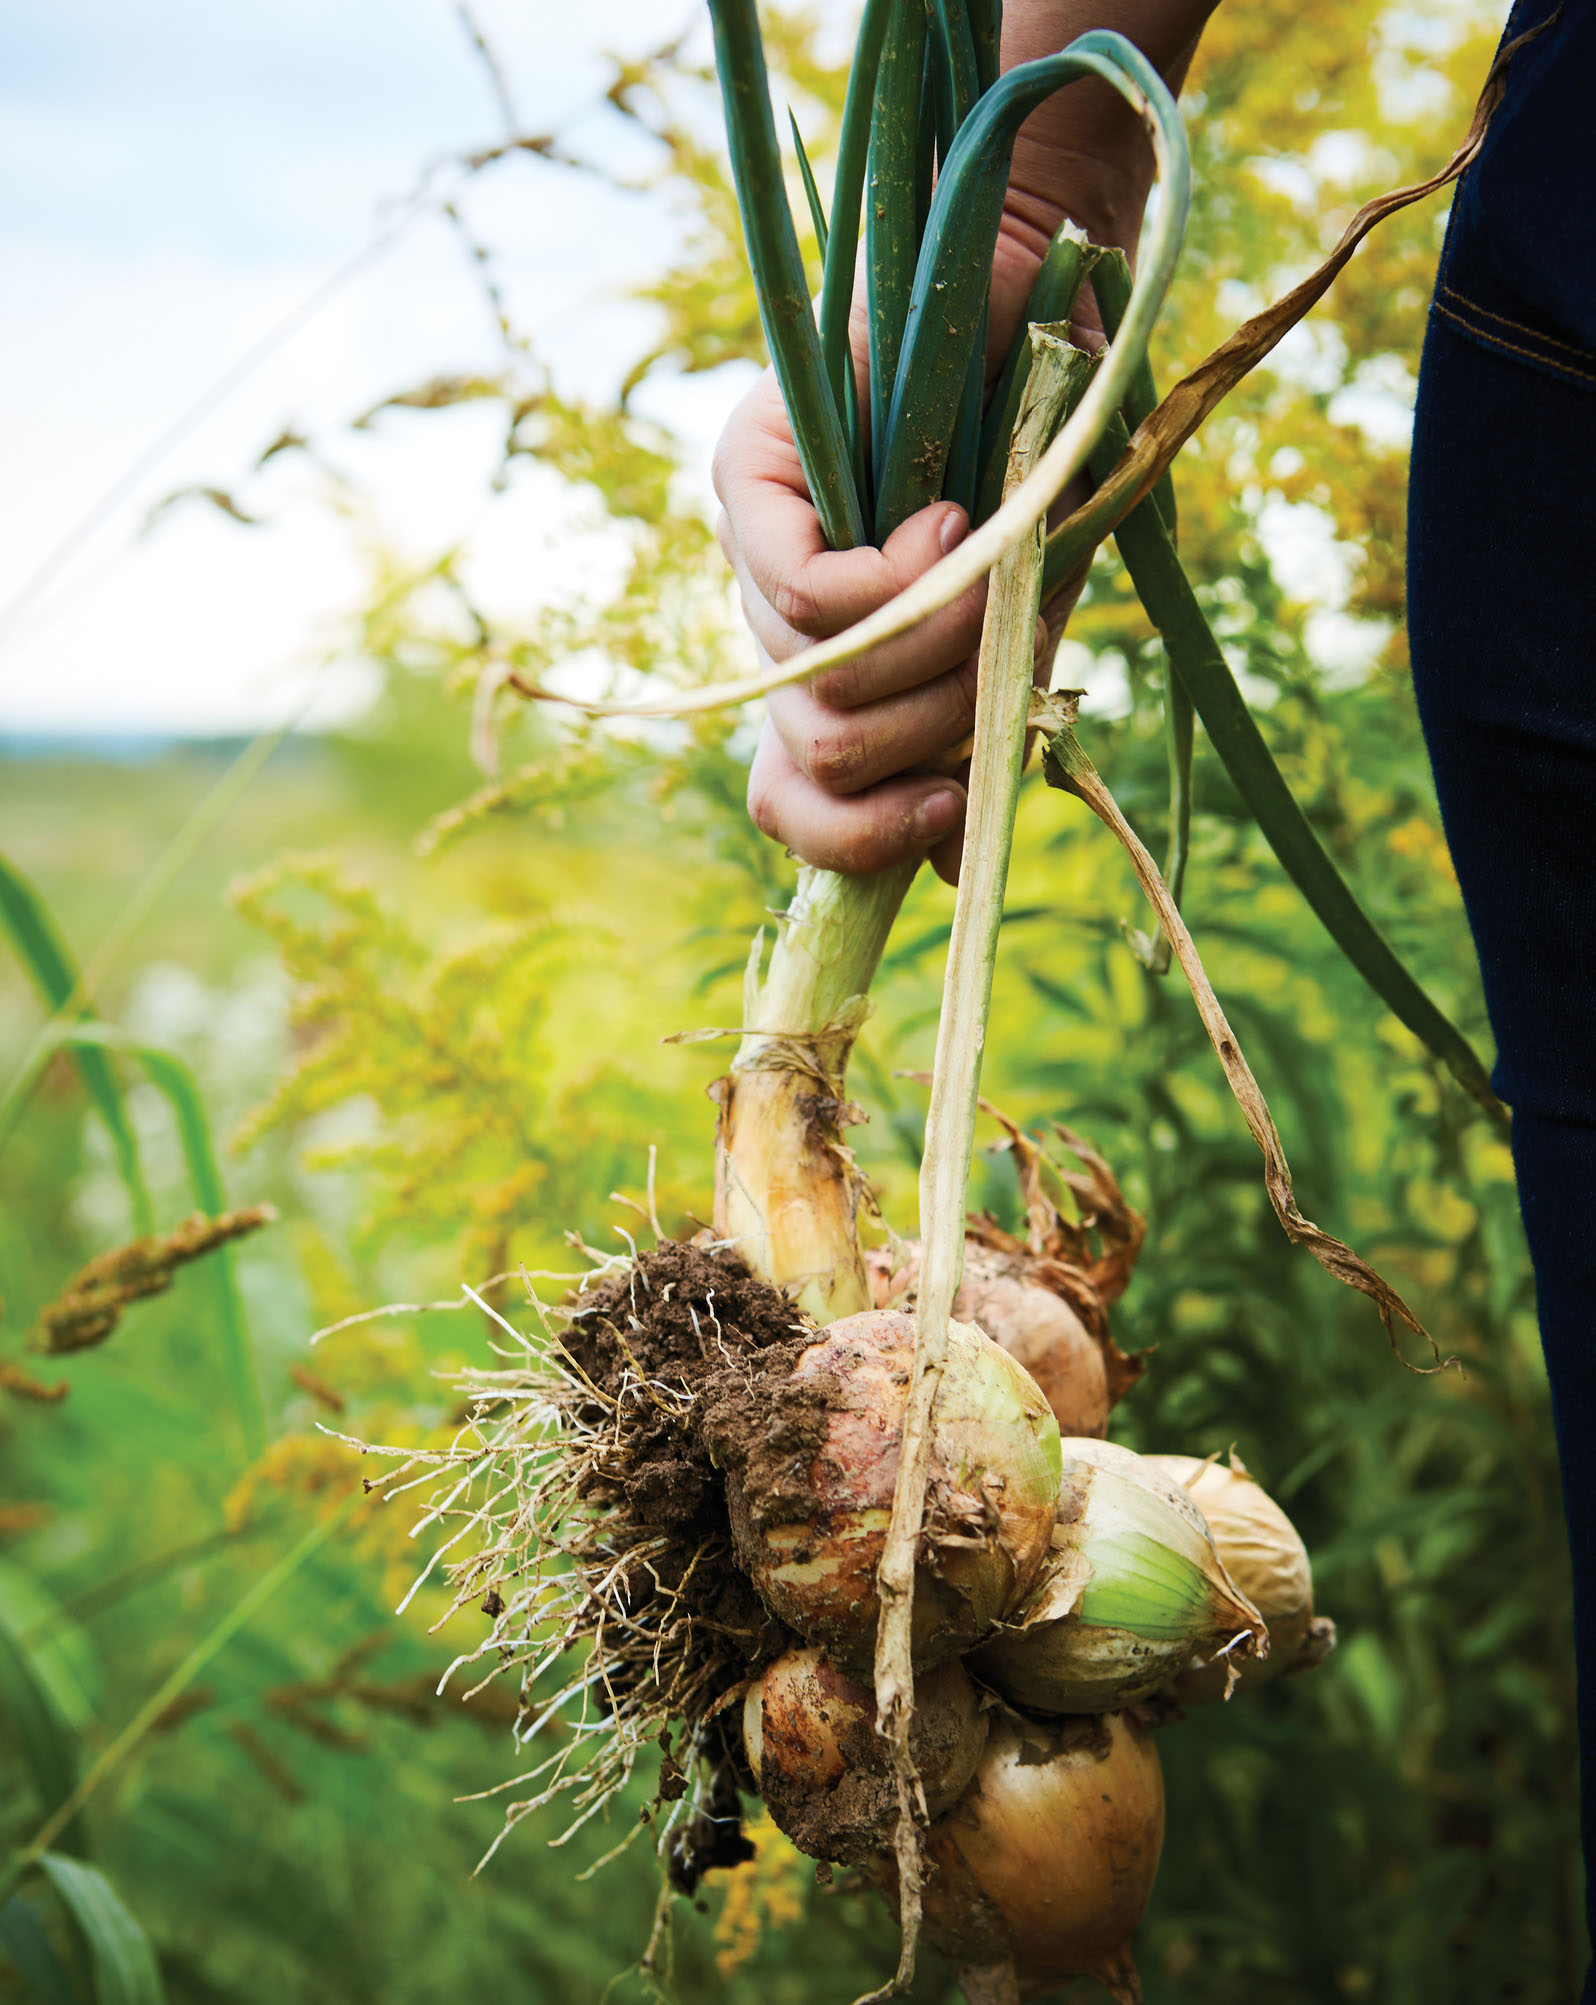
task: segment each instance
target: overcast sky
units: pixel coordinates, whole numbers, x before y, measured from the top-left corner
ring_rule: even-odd
[[[186,483],[231,484],[283,426],[337,425],[385,395],[440,371],[496,367],[495,337],[455,236],[434,219],[407,224],[335,286],[86,534],[79,522],[198,398],[319,292],[393,220],[427,164],[504,136],[492,87],[449,0],[230,0],[223,8],[193,0],[57,0],[0,13],[0,375],[6,449],[0,492],[0,608],[30,591],[22,612],[0,619],[0,732],[240,731],[275,723],[304,699],[307,664],[323,655],[361,589],[357,547],[307,495],[311,471],[289,456],[259,486],[271,525],[246,530],[196,501],[173,508],[141,536],[151,506]],[[654,204],[605,196],[591,180],[526,158],[472,185],[472,221],[510,256],[517,303],[566,381],[602,389],[641,330],[611,304],[616,288],[670,250],[671,217]],[[379,534],[411,555],[427,555],[471,528],[478,587],[493,607],[523,606],[547,563],[548,509],[533,479],[496,502],[484,493],[497,421],[485,413],[394,422],[338,451],[376,492]],[[537,0],[478,0],[474,12],[501,57],[524,130],[560,129],[609,147],[626,144],[623,122],[599,108],[605,46],[639,48],[698,18],[695,0],[601,0],[578,8]],[[695,384],[669,415],[708,438],[739,384]],[[321,715],[359,702],[359,678],[332,677]],[[29,583],[66,545],[70,561],[36,590]]]

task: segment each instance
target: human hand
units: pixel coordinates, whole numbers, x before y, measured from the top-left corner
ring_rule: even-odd
[[[926,854],[948,882],[956,881],[965,801],[961,765],[947,758],[973,727],[977,652],[986,596],[983,582],[914,630],[837,669],[773,692],[749,780],[748,806],[756,825],[810,863],[847,874],[869,874]],[[784,664],[813,642],[849,627],[900,592],[961,542],[970,525],[962,507],[936,502],[903,523],[880,549],[829,550],[823,538],[773,374],[767,373],[735,409],[716,450],[713,480],[723,507],[717,533],[736,575],[746,619],[765,663]],[[1006,228],[994,267],[994,316],[1002,338],[1020,319],[1048,235]],[[1045,660],[1046,628],[1038,621],[1038,662]],[[855,355],[863,355],[864,330],[856,320]]]
[[[748,808],[756,824],[807,862],[847,874],[868,874],[925,854],[949,882],[957,878],[964,808],[961,770],[947,759],[972,728],[983,587],[976,587],[915,630],[842,667],[774,692],[749,779]],[[721,545],[736,574],[748,623],[766,663],[786,663],[813,641],[841,632],[897,594],[957,544],[970,525],[955,503],[935,503],[901,525],[881,550],[830,551],[822,537],[773,376],[767,374],[736,409],[714,458]],[[1084,225],[1093,241],[1132,250],[1152,176],[1152,155],[1134,114],[1095,79],[1057,97],[1025,123],[1016,149],[993,266],[988,367],[994,379],[1020,326],[1040,261],[1065,213]],[[1212,0],[1012,0],[1005,11],[1004,66],[1061,46],[1088,26],[1120,26],[1150,54],[1176,89]],[[1085,347],[1102,343],[1101,325],[1089,290],[1076,309],[1074,336]],[[1038,623],[1038,675],[1044,672],[1070,606],[1049,606],[1050,634]],[[861,284],[856,292],[852,345],[862,383],[865,346]],[[1083,497],[1083,483],[1061,498],[1061,513]]]

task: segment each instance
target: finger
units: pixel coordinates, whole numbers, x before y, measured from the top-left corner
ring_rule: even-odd
[[[812,689],[798,684],[772,693],[768,701],[769,717],[789,757],[807,779],[829,795],[852,795],[941,755],[970,733],[975,716],[976,662],[968,656],[958,667],[922,686],[851,710],[836,710],[818,700]]]
[[[934,776],[901,778],[846,798],[831,797],[815,786],[792,761],[774,731],[766,727],[750,772],[747,806],[754,823],[811,865],[850,875],[867,875],[924,855],[962,822],[966,798],[956,783]]]
[[[955,833],[949,836],[931,850],[929,860],[937,876],[950,886],[957,887],[962,861],[964,846],[964,832],[962,825]]]
[[[713,484],[727,516],[729,534],[754,590],[786,624],[811,639],[827,637],[863,617],[893,594],[883,583],[881,553],[866,547],[834,553],[825,543],[774,376],[767,372],[732,412],[716,449],[712,469]]]
[[[824,672],[812,686],[822,701],[841,709],[853,708],[916,686],[950,670],[978,648],[986,601],[986,582],[983,578],[950,604],[909,630],[853,661]],[[877,554],[882,605],[912,584],[964,539],[969,527],[967,515],[956,505],[941,503],[922,510],[901,525]]]
[[[937,843],[930,852],[929,860],[934,871],[944,882],[957,888],[964,850],[967,822],[963,817],[950,834]],[[963,761],[951,775],[967,792],[970,772],[969,761]]]
[[[766,377],[748,394],[729,420],[715,455],[714,482],[725,511],[717,528],[722,547],[735,568],[752,626],[774,660],[787,660],[795,650],[787,634],[813,639],[832,636],[878,609],[960,542],[968,531],[967,517],[955,504],[938,502],[901,527],[882,550],[831,551],[824,543],[774,379]],[[985,586],[976,586],[958,602],[884,650],[883,682],[896,688],[949,666],[971,645],[965,635],[978,627]]]
[[[984,581],[916,628],[853,662],[822,673],[811,686],[825,703],[845,709],[926,683],[955,668],[978,647],[985,599]],[[745,620],[764,655],[773,663],[787,663],[812,643],[807,636],[786,622],[762,596],[732,532],[723,535],[739,586]],[[899,538],[912,529],[916,534],[888,552],[894,573],[891,590],[899,589],[935,561],[941,550],[932,539],[937,523],[916,518],[897,532]],[[962,529],[962,512],[951,511]]]

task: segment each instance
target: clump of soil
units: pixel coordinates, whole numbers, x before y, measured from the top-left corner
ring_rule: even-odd
[[[824,1444],[826,1386],[792,1383],[793,1366],[819,1332],[780,1291],[754,1276],[730,1252],[667,1241],[583,1295],[560,1341],[593,1397],[575,1402],[574,1418],[603,1443],[582,1466],[576,1494],[604,1523],[604,1553],[588,1564],[611,1568],[617,1552],[634,1555],[624,1574],[625,1613],[640,1635],[667,1634],[669,1647],[618,1661],[610,1689],[622,1695],[646,1677],[668,1710],[692,1728],[736,1685],[787,1647],[792,1638],[765,1608],[732,1556],[725,1473],[748,1470],[764,1493],[800,1496],[814,1456]]]

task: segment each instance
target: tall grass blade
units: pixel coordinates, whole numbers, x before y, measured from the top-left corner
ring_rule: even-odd
[[[144,1930],[102,1872],[84,1862],[48,1851],[37,1862],[73,1917],[89,1948],[96,2005],[164,2005],[165,1995],[155,1957]]]
[[[787,197],[775,133],[764,55],[753,0],[709,0],[734,178],[749,258],[756,282],[762,325],[813,501],[829,543],[835,548],[853,547],[866,541],[866,527],[853,476],[851,456],[841,410],[831,391]]]
[[[10,1958],[32,1997],[47,2005],[81,2005],[79,1990],[61,1960],[31,1900],[18,1894],[0,1908],[0,1955]]]
[[[197,803],[132,895],[73,983],[67,996],[54,1006],[52,1018],[40,1031],[0,1098],[0,1148],[14,1130],[40,1073],[35,1062],[57,1020],[82,1007],[91,1009],[100,987],[136,933],[209,834],[297,724],[302,711],[282,727],[253,739]],[[136,1230],[149,1230],[148,1215],[135,1203]]]
[[[10,1863],[0,1882],[0,1900],[5,1899],[27,1867],[42,1861],[102,1783],[143,1740],[163,1714],[262,1607],[347,1523],[364,1496],[357,1492],[309,1529],[290,1551],[275,1563],[194,1647],[90,1765],[72,1791]]]
[[[213,1218],[228,1210],[228,1201],[201,1095],[190,1069],[174,1055],[136,1041],[113,1026],[95,1023],[61,1025],[54,1031],[43,1056],[55,1047],[124,1052],[140,1064],[172,1109],[196,1206]],[[222,1245],[206,1256],[224,1361],[249,1460],[257,1458],[266,1444],[265,1416],[231,1249]]]
[[[0,915],[15,950],[52,1016],[70,1008],[78,986],[78,974],[38,892],[9,862],[0,857]],[[87,1047],[76,1054],[77,1067],[96,1108],[110,1133],[120,1172],[132,1204],[135,1232],[142,1234],[152,1229],[153,1217],[139,1159],[137,1143],[112,1062],[104,1051]]]
[[[61,1714],[23,1643],[0,1611],[0,1705],[15,1730],[13,1738],[19,1748],[41,1807],[49,1807],[64,1801],[73,1791],[78,1771],[77,1735]],[[86,1853],[89,1845],[81,1818],[74,1817],[61,1835],[64,1846],[74,1853]]]

